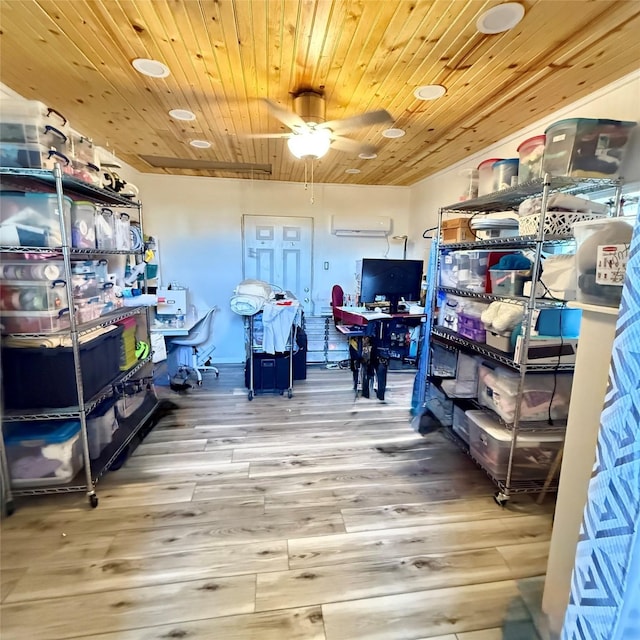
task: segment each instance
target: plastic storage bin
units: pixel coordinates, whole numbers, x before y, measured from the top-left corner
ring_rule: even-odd
[[[87,418],[87,429],[90,459],[98,458],[106,446],[112,442],[113,435],[118,428],[118,424],[115,407],[116,401],[114,397],[100,404]]]
[[[428,384],[425,400],[426,407],[441,424],[443,426],[448,427],[452,426],[453,420],[453,401],[447,397],[443,391],[433,384]]]
[[[76,321],[79,323],[86,323],[96,319],[101,315],[104,305],[100,296],[96,294],[94,297],[82,298],[78,298],[74,299],[74,304],[76,315]]]
[[[491,193],[493,190],[493,165],[497,162],[502,160],[502,158],[491,158],[485,160],[478,165],[478,196],[482,196]]]
[[[0,193],[0,241],[3,245],[49,247],[57,247],[62,245],[61,222],[56,194],[4,191]],[[71,199],[65,196],[63,217],[65,225],[69,225],[71,206]]]
[[[108,281],[108,261],[105,259],[101,259],[97,260],[76,261],[72,262],[72,273],[78,275],[88,275],[91,277],[95,277],[98,283],[102,284]]]
[[[490,269],[489,271],[491,282],[491,292],[497,295],[514,296],[521,296],[523,292],[524,282],[530,278],[530,271],[514,270],[504,270]]]
[[[501,425],[488,412],[471,410],[466,412],[471,455],[494,479],[502,481],[506,480],[512,440],[512,433]],[[552,464],[564,442],[564,432],[557,433],[518,433],[513,457],[512,480],[542,480],[546,478]]]
[[[65,281],[61,280],[36,282],[32,281],[4,281],[0,289],[0,312],[9,311],[22,311],[26,312],[59,310],[68,308],[68,295]]]
[[[44,348],[2,346],[4,403],[7,409],[20,409],[57,408],[77,405],[78,401],[76,389],[72,346]],[[80,343],[80,361],[85,401],[96,394],[119,374],[119,357],[121,328],[113,325],[96,337]]]
[[[574,118],[558,121],[547,128],[543,165],[543,171],[558,176],[617,178],[623,160],[632,129],[636,126],[636,122],[601,119]]]
[[[506,189],[517,184],[517,180],[519,163],[519,158],[511,158],[509,159],[499,160],[492,165],[492,190],[495,191]]]
[[[544,151],[546,135],[540,135],[528,139],[521,143],[517,149],[519,155],[518,178],[518,183],[523,183],[537,179],[542,176],[542,162]]]
[[[47,146],[39,144],[11,143],[6,143],[0,142],[0,166],[6,167],[19,168],[44,169],[53,170],[56,161],[61,162],[66,168],[69,162],[65,155]]]
[[[96,248],[95,227],[95,218],[96,208],[93,203],[86,201],[76,201],[72,203],[71,212],[71,242],[73,247],[80,248]]]
[[[573,375],[569,374],[535,374],[526,376],[521,397],[520,421],[547,421],[550,415],[552,420],[565,419],[568,413]],[[483,363],[479,368],[478,399],[480,404],[493,410],[507,423],[514,423],[520,375],[508,369]]]
[[[40,281],[44,280],[51,281],[62,279],[64,275],[64,264],[62,260],[56,259],[20,259],[16,260],[4,260],[0,262],[0,279],[7,280],[31,280]]]
[[[70,482],[83,466],[82,447],[79,420],[61,420],[59,421],[23,422],[9,428],[5,440],[7,460],[10,471],[12,486],[16,488],[35,486],[46,486]]]
[[[22,312],[24,311],[3,311],[0,319],[0,323],[3,328],[2,333],[7,334],[36,333],[52,333],[68,329],[70,325],[70,320],[69,309],[61,309],[63,310],[40,311]]]
[[[590,304],[617,307],[620,303],[625,276],[629,249],[636,220],[635,216],[616,218],[603,218],[574,223],[574,232],[577,243],[577,251],[576,255],[578,279],[577,284],[577,300]]]
[[[15,100],[2,100],[2,112],[0,120],[0,143],[38,144],[48,148],[53,147],[64,154],[69,134],[66,119],[58,112],[37,101]]]
[[[112,250],[116,249],[115,227],[115,221],[113,211],[107,208],[103,208],[96,212],[95,221],[96,244],[97,248],[107,250]]]
[[[481,315],[487,305],[478,305],[471,303],[464,306],[458,317],[458,333],[463,336],[471,340],[481,343],[486,342],[486,330],[484,325],[481,320]]]
[[[101,283],[98,283],[95,273],[86,273],[82,274],[72,274],[71,279],[73,295],[75,298],[82,299],[91,298],[99,296],[101,289]]]
[[[70,139],[70,148],[69,155],[72,160],[78,161],[85,165],[90,164],[99,168],[99,161],[97,153],[97,148],[91,139],[81,134],[71,130],[69,137]]]
[[[452,429],[465,443],[469,444],[469,421],[464,409],[454,403],[453,410],[453,414]]]
[[[440,286],[458,288],[480,293],[484,293],[486,289],[486,280],[489,263],[489,257],[492,252],[487,250],[468,250],[460,251],[443,252],[441,257]]]

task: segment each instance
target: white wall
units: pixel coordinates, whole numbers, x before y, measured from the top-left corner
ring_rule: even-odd
[[[415,239],[420,239],[423,229],[437,225],[437,214],[439,207],[456,202],[464,189],[465,181],[460,172],[464,169],[477,167],[482,160],[493,157],[508,158],[517,157],[517,148],[521,142],[532,136],[542,134],[549,125],[561,119],[574,117],[605,118],[640,122],[640,70],[623,77],[615,82],[511,135],[422,181],[411,187],[411,209],[410,236]],[[625,180],[634,181],[640,180],[640,127],[636,127],[634,134],[634,143],[627,155],[624,170]],[[416,246],[416,252],[412,257],[424,257]]]
[[[402,242],[384,238],[336,237],[330,234],[330,215],[344,213],[362,216],[386,215],[393,218],[392,236],[406,234],[409,229],[409,189],[405,187],[386,187],[331,185],[314,185],[314,203],[310,204],[310,191],[299,183],[142,174],[135,177],[144,207],[145,232],[158,238],[162,277],[164,282],[177,281],[189,287],[198,307],[217,305],[221,311],[215,319],[215,361],[220,362],[241,362],[244,357],[242,318],[229,310],[229,299],[235,287],[242,279],[242,249],[241,220],[243,214],[312,217],[314,222],[313,289],[314,314],[328,310],[332,284],[340,283],[347,292],[353,290],[356,259],[364,257],[402,257]],[[325,271],[322,264],[329,261],[329,269]]]

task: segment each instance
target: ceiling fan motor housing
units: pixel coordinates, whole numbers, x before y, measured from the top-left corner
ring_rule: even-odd
[[[299,94],[294,98],[293,103],[295,113],[301,117],[305,122],[318,124],[326,121],[325,112],[325,101],[322,95],[312,91],[306,91]]]

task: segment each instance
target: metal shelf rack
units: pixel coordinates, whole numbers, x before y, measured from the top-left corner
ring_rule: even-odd
[[[532,282],[538,282],[542,251],[552,245],[565,245],[576,241],[572,238],[545,235],[544,226],[549,196],[556,192],[579,194],[614,191],[616,207],[620,206],[621,182],[604,179],[583,179],[561,178],[546,175],[542,178],[471,200],[442,207],[439,212],[438,231],[431,248],[438,257],[434,275],[436,284],[431,287],[431,305],[432,311],[429,331],[431,338],[449,349],[471,351],[520,373],[513,424],[505,425],[511,433],[509,460],[505,480],[497,479],[488,474],[499,489],[494,498],[498,504],[504,505],[513,493],[547,491],[557,487],[557,479],[550,484],[536,481],[517,481],[512,478],[513,462],[519,431],[540,430],[562,430],[563,423],[556,422],[553,426],[541,423],[527,423],[520,420],[521,402],[526,376],[531,373],[572,371],[575,365],[559,362],[552,364],[533,364],[526,361],[531,335],[531,319],[535,311],[543,305],[555,306],[558,302],[536,298],[535,286],[531,287],[531,296],[505,296],[468,291],[437,285],[440,274],[440,257],[444,250],[513,249],[532,249],[535,254],[532,270]],[[480,343],[468,339],[449,329],[435,325],[433,317],[437,304],[438,290],[458,296],[490,302],[505,301],[525,306],[522,324],[524,345],[521,351],[521,361],[516,361],[507,354]],[[541,211],[538,234],[534,235],[442,244],[440,240],[443,215],[459,212],[479,214],[516,208],[526,199],[533,196],[541,197]],[[446,429],[447,433],[459,446],[462,442],[450,429]],[[465,451],[470,455],[469,447],[464,446]]]
[[[120,320],[146,313],[146,326],[148,331],[149,315],[147,307],[130,307],[120,309],[90,322],[81,324],[76,323],[75,314],[70,312],[70,326],[68,330],[46,335],[67,335],[71,339],[78,406],[39,411],[10,411],[3,414],[3,422],[14,423],[35,420],[52,420],[66,418],[79,419],[84,467],[70,482],[57,485],[44,485],[14,489],[9,496],[9,500],[14,495],[34,495],[86,491],[90,505],[95,508],[99,503],[95,490],[96,483],[141,429],[158,405],[152,384],[148,393],[149,401],[142,416],[136,413],[138,419],[124,430],[117,429],[115,438],[97,460],[90,460],[87,427],[87,416],[103,400],[113,394],[114,385],[121,384],[131,379],[152,362],[152,354],[137,363],[127,371],[119,374],[104,388],[89,400],[84,400],[79,341],[79,337],[99,327],[106,327]],[[36,169],[23,169],[0,167],[0,176],[4,185],[13,187],[25,192],[55,192],[59,211],[64,211],[63,200],[64,194],[74,195],[96,203],[136,208],[142,229],[142,208],[140,203],[108,190],[96,187],[63,174],[61,166],[57,163],[53,171]],[[56,247],[0,246],[0,253],[14,253],[61,254],[68,280],[71,273],[71,257],[83,255],[107,255],[142,256],[144,250],[118,250],[80,249],[71,247],[69,232],[61,215],[61,230],[62,246]],[[42,334],[16,334],[16,337],[42,337]],[[4,438],[0,426],[0,439]]]

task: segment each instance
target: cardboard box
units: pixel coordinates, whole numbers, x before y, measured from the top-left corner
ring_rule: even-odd
[[[442,221],[442,241],[444,244],[462,242],[472,242],[476,240],[476,236],[469,226],[470,218],[460,217]]]

